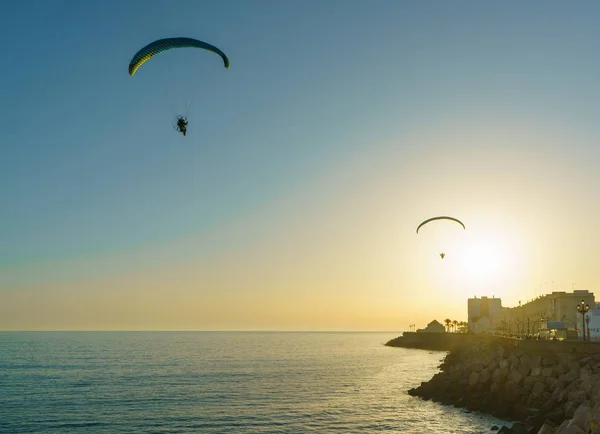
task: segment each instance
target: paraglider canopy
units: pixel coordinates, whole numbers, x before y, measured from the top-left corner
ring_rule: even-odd
[[[421,223],[417,228],[416,232],[419,233],[419,229],[426,224],[432,221],[439,220],[449,220],[454,221],[458,223],[466,230],[466,228],[464,224],[459,220],[453,217],[445,216],[439,216],[437,217],[433,217],[426,220]]]
[[[143,64],[155,55],[172,49],[181,48],[198,48],[207,50],[219,55],[223,60],[225,68],[229,68],[230,62],[225,53],[218,48],[208,43],[191,38],[183,37],[176,37],[157,40],[140,49],[132,58],[129,65],[129,75],[133,76],[141,65]]]

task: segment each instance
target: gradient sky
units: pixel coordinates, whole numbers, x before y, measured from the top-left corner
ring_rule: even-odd
[[[295,1],[163,1],[91,2],[39,0],[5,3],[0,18],[0,35],[5,42],[0,73],[0,329],[405,330],[414,322],[420,328],[433,318],[466,320],[466,297],[486,295],[500,297],[506,307],[553,290],[600,289],[599,247],[600,181],[600,3],[588,1]],[[155,56],[131,78],[126,71],[131,56],[151,40],[175,36],[195,37],[224,49],[232,63],[228,71],[213,53],[187,49]],[[186,138],[171,129],[171,121],[192,100],[189,134]],[[453,215],[466,223],[467,231],[449,222],[429,225],[415,235],[416,225],[433,215]]]

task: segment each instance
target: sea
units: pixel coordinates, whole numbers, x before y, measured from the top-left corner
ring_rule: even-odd
[[[406,391],[433,377],[447,352],[385,347],[385,343],[400,333],[358,332],[0,332],[0,433],[267,433],[489,433],[493,426],[512,426],[510,422],[409,396]]]

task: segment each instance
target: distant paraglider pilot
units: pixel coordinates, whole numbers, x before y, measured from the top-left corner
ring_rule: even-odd
[[[423,226],[430,222],[440,220],[450,220],[455,222],[462,226],[465,231],[467,229],[466,228],[464,224],[459,220],[453,217],[447,216],[439,216],[437,217],[433,217],[426,220],[419,224],[416,231],[417,235],[419,233],[419,229]],[[444,259],[445,255],[445,253],[441,252],[439,254],[442,260]]]
[[[186,118],[180,116],[180,117],[177,118],[176,126],[176,130],[180,132],[185,136],[186,136],[187,131],[187,127],[188,123],[186,119]]]

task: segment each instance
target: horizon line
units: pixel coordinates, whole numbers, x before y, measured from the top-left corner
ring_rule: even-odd
[[[316,330],[277,330],[247,329],[243,330],[225,329],[227,330],[219,329],[159,329],[155,330],[151,329],[124,329],[120,330],[114,329],[84,329],[80,330],[76,329],[5,329],[0,329],[0,333],[23,332],[221,332],[225,333],[229,332],[266,333],[398,333],[404,330]]]

